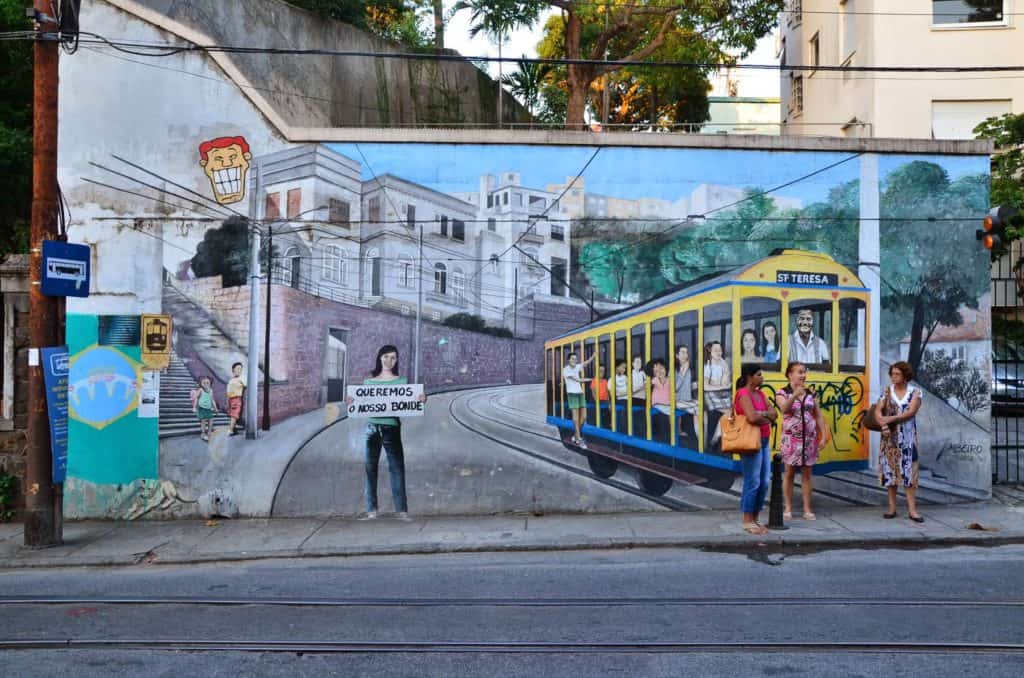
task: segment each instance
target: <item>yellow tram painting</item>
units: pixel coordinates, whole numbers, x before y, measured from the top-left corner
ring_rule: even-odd
[[[726,273],[698,280],[545,342],[546,419],[558,429],[564,445],[587,456],[591,471],[603,478],[612,477],[621,465],[634,469],[641,490],[661,496],[677,481],[727,489],[740,471],[739,457],[720,453],[719,421],[732,407],[736,377],[743,362],[758,362],[763,368],[765,394],[773,404],[776,389],[786,386],[785,367],[791,361],[804,362],[808,369],[807,384],[816,391],[832,438],[820,454],[815,473],[867,468],[868,436],[860,423],[869,404],[866,390],[869,379],[869,291],[855,274],[825,254],[796,250],[778,250],[770,256]],[[577,442],[562,372],[572,351],[584,362],[586,420]],[[653,394],[651,374],[664,368],[669,387]],[[773,427],[772,448],[778,450],[779,427]]]

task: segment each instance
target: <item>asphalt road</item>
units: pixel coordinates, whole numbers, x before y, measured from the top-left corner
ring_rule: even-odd
[[[90,648],[6,649],[0,659],[0,676],[189,676],[334,675],[345,676],[614,676],[747,675],[936,676],[953,675],[1018,676],[1024,673],[1024,654],[971,649],[976,644],[1020,645],[1024,639],[1024,546],[983,549],[728,554],[681,550],[491,554],[330,559],[112,569],[0,572],[0,589],[3,610],[2,641],[95,641],[114,645]],[[865,645],[836,649],[835,643],[886,643],[884,650]],[[942,649],[906,651],[914,643],[938,643]],[[114,597],[151,599],[148,604],[111,602]],[[223,649],[191,647],[196,642],[222,642]],[[253,643],[251,652],[238,652],[236,642]],[[63,602],[42,603],[45,596],[63,596]],[[133,650],[117,644],[125,640],[140,642]]]

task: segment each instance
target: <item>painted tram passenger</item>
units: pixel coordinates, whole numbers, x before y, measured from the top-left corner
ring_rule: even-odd
[[[545,357],[547,422],[557,427],[565,445],[587,456],[592,472],[601,477],[612,477],[622,465],[632,468],[644,492],[663,495],[675,481],[705,483],[720,490],[730,487],[740,470],[739,457],[720,453],[719,420],[733,408],[735,378],[744,362],[759,362],[765,375],[764,391],[770,402],[786,382],[786,363],[798,360],[808,367],[807,385],[816,390],[832,438],[819,457],[814,473],[867,468],[868,438],[860,423],[867,403],[869,291],[855,274],[824,254],[785,249],[752,264],[675,289],[546,342]],[[562,372],[572,351],[588,362],[583,375],[591,386],[583,390],[587,419],[581,431],[586,448],[571,441],[575,433]],[[775,429],[771,448],[777,451],[780,434]],[[647,377],[639,379],[633,367],[639,363]]]

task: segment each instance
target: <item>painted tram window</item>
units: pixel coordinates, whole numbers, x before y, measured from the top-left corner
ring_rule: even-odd
[[[586,402],[586,423],[592,425],[597,425],[597,399],[592,387],[596,380],[595,366],[593,362],[586,365],[582,376],[592,380],[583,384],[584,397]],[[581,362],[588,360],[594,355],[596,348],[596,340],[593,338],[587,338],[584,342],[584,347],[580,357]]]
[[[696,420],[699,410],[697,399],[698,377],[695,366],[699,364],[697,348],[698,317],[696,311],[687,311],[674,316],[674,345],[672,365],[672,380],[674,391],[677,424],[676,429],[676,445],[694,450],[698,449],[698,435],[696,429]]]
[[[740,362],[755,362],[761,364],[766,371],[781,371],[780,333],[782,308],[779,300],[762,297],[749,297],[742,300],[741,309]]]
[[[732,305],[727,301],[706,306],[704,310],[703,335],[703,375],[705,452],[712,451],[717,440],[715,434],[720,418],[731,410],[732,402]]]
[[[611,383],[614,388],[613,398],[614,396],[616,414],[615,419],[615,431],[621,433],[627,433],[628,413],[630,398],[629,358],[627,350],[626,334],[624,330],[615,332],[614,355],[614,373]]]
[[[647,438],[647,404],[649,380],[645,371],[646,357],[646,324],[637,324],[632,327],[630,335],[630,367],[629,371],[631,396],[630,406],[631,420],[630,434],[636,437]]]
[[[866,305],[863,300],[852,298],[845,298],[839,300],[839,357],[840,371],[845,372],[852,371],[865,372],[865,345]]]
[[[831,357],[832,335],[832,300],[809,300],[792,302],[789,307],[789,362],[803,362],[811,370],[831,372],[833,363]]]
[[[611,344],[609,335],[601,335],[599,340],[597,378],[597,386],[595,391],[599,396],[599,427],[608,430],[612,430],[613,412],[611,400],[613,398],[612,387],[614,379],[614,367],[611,363]]]
[[[669,343],[669,318],[659,318],[651,323],[651,356],[648,370],[651,381],[651,391],[650,412],[653,440],[667,444],[671,443],[672,422],[671,387],[669,365],[671,354]]]

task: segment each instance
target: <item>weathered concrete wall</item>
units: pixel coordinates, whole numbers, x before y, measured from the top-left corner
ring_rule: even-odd
[[[469,63],[304,55],[233,54],[217,56],[231,62],[288,126],[321,127],[415,123],[483,123],[496,121],[496,83]],[[106,0],[110,4],[131,11],[139,7],[206,38],[213,44],[389,53],[407,52],[408,48],[376,37],[350,25],[323,19],[278,0],[248,0],[242,4],[216,0]],[[505,120],[528,120],[524,109],[507,96]]]
[[[17,510],[24,506],[23,481],[26,468],[27,424],[28,404],[27,373],[27,356],[29,344],[29,307],[27,294],[10,294],[11,308],[14,312],[12,346],[14,371],[12,383],[13,389],[12,418],[4,422],[11,430],[0,430],[0,472],[15,476],[18,480],[13,503],[5,508]]]

